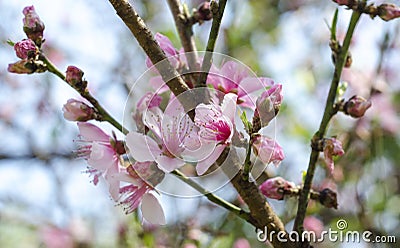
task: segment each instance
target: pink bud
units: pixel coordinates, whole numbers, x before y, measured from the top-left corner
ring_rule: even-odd
[[[363,116],[368,108],[370,108],[372,104],[370,100],[367,100],[360,96],[353,96],[345,103],[344,108],[345,113],[355,118],[359,118]]]
[[[80,101],[73,99],[69,99],[63,108],[64,116],[65,119],[71,121],[86,121],[90,120],[94,118],[94,109],[86,104]]]
[[[83,79],[84,72],[78,68],[74,66],[68,66],[66,73],[66,81],[71,85],[76,87],[80,87],[83,81],[82,77]],[[85,86],[86,88],[86,85]]]
[[[400,17],[400,8],[397,6],[393,4],[389,4],[385,3],[378,6],[378,8],[379,16],[382,20],[387,21]]]
[[[206,2],[201,3],[198,7],[197,12],[197,17],[199,22],[210,20],[212,19],[213,15],[210,8],[210,2],[204,1]]]
[[[344,151],[342,147],[342,143],[338,140],[335,138],[331,138],[327,139],[324,139],[323,151],[324,153],[325,161],[332,175],[334,168],[333,156],[342,156],[344,153]]]
[[[22,59],[26,59],[29,57],[33,57],[38,51],[38,49],[34,42],[30,39],[25,39],[19,42],[18,42],[14,45],[14,49],[16,53],[17,57],[21,58]]]
[[[24,74],[29,74],[34,73],[36,69],[28,59],[24,59],[12,64],[9,64],[8,67],[7,71],[11,73]]]
[[[24,31],[28,37],[29,38],[35,42],[38,46],[40,46],[42,41],[43,36],[43,32],[45,28],[45,24],[41,21],[39,17],[35,11],[34,6],[28,6],[23,9],[23,13],[25,17],[23,19],[23,27]]]
[[[268,164],[272,162],[274,165],[278,165],[284,158],[284,154],[283,150],[279,144],[275,141],[265,136],[259,135],[257,135],[253,140],[253,150],[255,154],[263,163]]]
[[[256,100],[256,105],[255,116],[259,118],[261,122],[261,124],[260,128],[263,127],[267,126],[270,121],[274,118],[279,111],[281,103],[283,99],[282,90],[282,86],[281,84],[277,84],[272,86],[271,87],[271,88],[266,91],[264,91],[260,97]]]
[[[284,192],[294,188],[296,187],[294,183],[293,182],[289,182],[284,179],[281,177],[274,177],[276,178],[271,178],[262,183],[259,188],[262,194],[271,199],[283,200],[284,196]]]

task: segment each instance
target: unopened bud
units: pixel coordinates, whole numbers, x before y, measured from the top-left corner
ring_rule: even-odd
[[[263,127],[267,126],[272,119],[278,114],[283,98],[282,91],[282,85],[280,84],[276,84],[272,86],[271,87],[271,88],[263,92],[261,96],[256,100],[256,104],[255,117],[259,118],[259,122],[260,128]]]
[[[378,6],[378,10],[379,16],[382,20],[387,21],[400,17],[400,7],[399,7],[394,4],[389,4],[385,3]]]
[[[196,15],[199,22],[211,20],[213,17],[210,7],[210,2],[202,2],[198,7]]]
[[[372,104],[370,100],[367,100],[360,96],[356,96],[356,95],[352,97],[345,103],[344,108],[344,112],[349,115],[355,118],[359,118],[363,116],[368,108],[370,108]]]
[[[22,74],[30,74],[34,73],[36,69],[35,68],[35,67],[31,60],[25,59],[21,60],[16,62],[17,63],[9,64],[8,67],[7,71],[11,73]]]
[[[82,102],[74,99],[69,99],[65,105],[63,107],[64,117],[66,120],[73,121],[87,121],[89,120],[94,119],[94,114],[95,112],[93,108]]]
[[[338,204],[337,201],[337,193],[328,188],[324,188],[320,193],[320,195],[319,200],[322,205],[328,208],[333,208],[337,209]]]
[[[323,149],[325,161],[329,169],[331,174],[332,174],[334,169],[334,165],[333,156],[342,156],[344,153],[344,151],[342,147],[342,143],[338,140],[335,138],[328,138],[323,140]]]
[[[23,13],[25,17],[23,19],[23,29],[26,34],[28,38],[35,42],[35,44],[39,46],[40,48],[43,38],[43,32],[45,28],[45,26],[35,11],[34,6],[28,6],[23,9]]]
[[[253,143],[252,141],[253,150],[254,154],[265,164],[268,164],[272,162],[276,166],[285,158],[283,150],[281,146],[274,140],[262,135],[257,135],[253,137]]]
[[[18,42],[14,45],[14,49],[16,53],[17,57],[18,57],[22,59],[33,58],[38,53],[38,49],[34,42],[30,39],[25,39],[19,42]]]
[[[74,66],[68,66],[66,73],[66,81],[72,86],[77,89],[79,89],[81,90],[86,88],[86,83],[83,79],[84,72],[78,68]]]
[[[294,183],[292,182],[287,181],[281,177],[274,177],[276,178],[271,178],[262,183],[259,188],[262,194],[271,199],[283,200],[284,196],[284,192],[294,188],[296,187]]]

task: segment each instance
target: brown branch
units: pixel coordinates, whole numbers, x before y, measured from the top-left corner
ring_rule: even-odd
[[[159,72],[162,78],[174,95],[177,96],[185,92],[187,92],[184,96],[188,98],[193,100],[184,102],[193,102],[197,103],[196,98],[192,92],[190,92],[188,87],[180,75],[168,60],[165,54],[144,22],[130,3],[126,0],[109,0],[116,11],[118,16],[120,17],[129,29],[136,39],[151,61],[155,66]],[[193,106],[182,105],[186,110],[190,110]],[[193,120],[194,116],[194,111],[189,111],[189,115]]]
[[[198,71],[199,68],[195,42],[193,35],[192,23],[191,23],[189,18],[188,13],[182,10],[182,6],[179,0],[167,0],[172,13],[177,29],[182,45],[186,54],[185,55],[188,61],[189,71],[193,72],[194,71]]]
[[[241,167],[241,164],[234,149],[226,148],[216,163],[221,167],[224,172],[231,180],[232,184],[246,204],[248,205],[253,222],[252,224],[258,229],[264,231],[266,228],[268,240],[271,234],[273,240],[270,240],[274,247],[287,247],[285,248],[295,247],[295,243],[291,242],[288,238],[288,234],[284,227],[284,225],[280,219],[273,210],[266,200],[265,196],[260,192],[257,185],[253,182],[244,179]],[[282,242],[281,239],[287,239],[289,242]]]

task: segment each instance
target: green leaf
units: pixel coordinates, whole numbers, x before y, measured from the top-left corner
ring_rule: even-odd
[[[240,120],[241,119],[243,124],[244,124],[245,129],[248,134],[250,134],[250,132],[252,128],[252,124],[247,118],[246,113],[247,112],[243,111],[240,116]]]
[[[7,43],[8,45],[13,46],[15,45],[15,42],[14,42],[9,39],[8,38]]]
[[[331,29],[330,27],[331,35],[331,40],[336,40],[336,30],[338,18],[338,9],[336,9],[332,22]]]

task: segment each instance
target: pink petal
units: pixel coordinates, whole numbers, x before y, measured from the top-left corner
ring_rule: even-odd
[[[113,149],[111,147],[100,144],[94,141],[91,148],[91,152],[88,160],[88,164],[94,168],[98,170],[103,172],[109,168],[116,160],[115,153]]]
[[[159,202],[157,198],[155,197],[153,192],[150,191],[144,195],[143,196],[141,205],[141,209],[144,219],[145,219],[152,224],[165,225],[166,223],[165,216],[162,207]]]
[[[157,107],[154,108],[145,110],[144,114],[143,115],[143,122],[157,137],[160,141],[162,139],[161,128],[161,126],[163,118],[163,113],[161,109]]]
[[[78,122],[77,124],[79,129],[80,135],[82,135],[86,141],[99,141],[108,142],[110,141],[110,137],[99,128],[96,126],[90,123],[86,122]]]
[[[170,172],[184,165],[185,163],[185,161],[181,159],[177,158],[171,158],[167,156],[162,155],[157,157],[155,159],[159,168],[165,172],[169,173]]]
[[[197,163],[196,170],[198,175],[201,175],[205,173],[209,168],[219,157],[225,148],[227,146],[223,145],[217,145],[214,150],[208,157],[201,161]]]
[[[109,192],[114,201],[118,201],[119,197],[120,181],[115,177],[112,176],[119,173],[119,168],[118,163],[115,163],[108,169],[106,173],[105,178],[108,183],[109,187]]]
[[[157,94],[161,94],[169,90],[169,88],[165,82],[163,80],[161,76],[156,76],[151,78],[150,78],[149,82],[150,84]]]
[[[239,86],[238,91],[239,98],[244,95],[248,94],[261,89],[265,88],[265,87],[274,85],[274,81],[272,79],[263,77],[258,77],[260,78],[254,77],[247,77],[241,81]]]
[[[150,161],[154,161],[156,156],[160,155],[162,152],[158,146],[158,145],[154,140],[147,136],[139,133],[133,132],[131,132],[126,135],[126,144],[129,149],[129,152],[132,157],[136,160],[140,162]]]
[[[231,93],[225,95],[221,107],[223,115],[224,115],[229,118],[233,125],[236,112],[236,108],[237,96],[238,95]],[[197,112],[196,113],[197,115]]]

